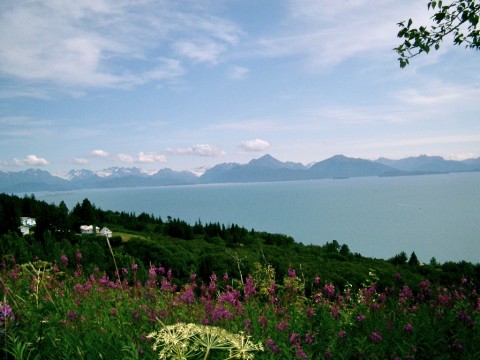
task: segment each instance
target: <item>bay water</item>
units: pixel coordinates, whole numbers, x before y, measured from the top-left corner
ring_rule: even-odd
[[[246,228],[292,236],[299,243],[321,245],[336,239],[340,244],[347,244],[352,252],[357,252],[365,256],[387,259],[403,251],[409,256],[414,250],[420,261],[428,263],[433,256],[439,262],[464,260],[474,263],[480,263],[480,172],[433,175],[392,177],[374,177],[262,183],[222,184],[102,189],[92,189],[63,192],[49,192],[35,193],[36,199],[56,204],[64,201],[70,210],[86,198],[97,207],[103,210],[109,210],[152,214],[166,220],[168,216],[181,219],[193,225],[199,219],[202,223],[217,222],[227,225],[236,224]]]

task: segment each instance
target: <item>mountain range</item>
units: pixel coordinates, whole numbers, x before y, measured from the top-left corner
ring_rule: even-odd
[[[59,191],[85,189],[148,186],[205,184],[214,183],[236,183],[304,180],[374,176],[398,176],[436,174],[454,172],[465,172],[480,171],[480,158],[459,161],[447,160],[438,156],[428,156],[424,155],[396,160],[381,158],[377,160],[369,160],[336,155],[330,158],[307,166],[300,163],[290,162],[282,162],[269,155],[265,155],[246,164],[230,163],[223,163],[206,170],[202,175],[191,171],[176,171],[166,168],[154,173],[149,173],[137,168],[126,168],[118,167],[106,169],[101,171],[81,170],[72,170],[62,177],[53,175],[46,171],[38,169],[30,169],[18,172],[12,172],[0,171],[0,192],[9,193],[20,193],[44,191]]]

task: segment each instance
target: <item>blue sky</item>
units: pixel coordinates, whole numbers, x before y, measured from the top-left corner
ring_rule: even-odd
[[[97,170],[113,166],[183,170],[229,162],[244,163],[268,153],[282,161],[316,162],[337,154],[370,159],[387,157],[395,159],[423,154],[443,156],[450,159],[480,157],[480,65],[478,52],[445,44],[436,52],[414,58],[407,69],[400,69],[393,48],[399,44],[397,22],[413,17],[415,24],[428,23],[427,1],[409,0],[337,0],[223,0],[200,1],[124,0],[17,0],[0,3],[0,170],[18,171],[33,167],[59,173],[82,168]]]

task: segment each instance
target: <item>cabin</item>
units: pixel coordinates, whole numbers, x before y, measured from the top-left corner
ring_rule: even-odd
[[[104,227],[100,230],[100,234],[107,237],[108,238],[112,237],[112,231],[105,227]]]
[[[88,235],[96,233],[99,233],[100,229],[99,227],[95,226],[95,228],[94,229],[94,225],[81,225],[80,227],[80,231],[82,235]]]
[[[36,226],[36,221],[34,218],[26,217],[22,217],[20,218],[21,224],[19,227],[19,229],[22,235],[24,236],[29,234],[31,228]]]

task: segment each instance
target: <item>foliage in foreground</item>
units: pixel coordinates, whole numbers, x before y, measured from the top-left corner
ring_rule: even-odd
[[[175,285],[171,270],[152,264],[144,281],[139,280],[141,271],[135,262],[112,278],[97,270],[87,274],[82,267],[82,254],[78,253],[74,272],[66,267],[66,258],[54,263],[40,261],[19,265],[11,258],[4,258],[1,264],[1,297],[0,318],[2,355],[7,359],[142,359],[165,358],[224,359],[228,357],[266,359],[479,359],[480,355],[479,344],[480,299],[476,286],[471,280],[461,279],[459,284],[443,287],[424,280],[413,291],[397,274],[391,287],[379,288],[376,273],[365,274],[366,280],[358,290],[348,286],[342,289],[317,277],[309,284],[291,268],[282,279],[277,279],[273,267],[258,264],[242,281],[223,274],[220,279],[213,272],[208,281],[201,281],[194,273],[186,283]],[[183,345],[181,354],[173,355],[172,344]],[[306,296],[305,287],[311,287],[311,294]]]
[[[427,7],[435,12],[431,18],[433,23],[431,26],[421,26],[414,28],[412,19],[398,23],[400,30],[397,37],[403,39],[403,43],[394,49],[399,56],[398,60],[402,69],[409,64],[409,59],[423,53],[428,53],[433,49],[438,50],[444,39],[450,35],[453,37],[453,45],[460,45],[464,44],[466,48],[476,49],[480,49],[480,29],[478,28],[480,19],[480,2],[475,0],[432,1],[428,1]]]

